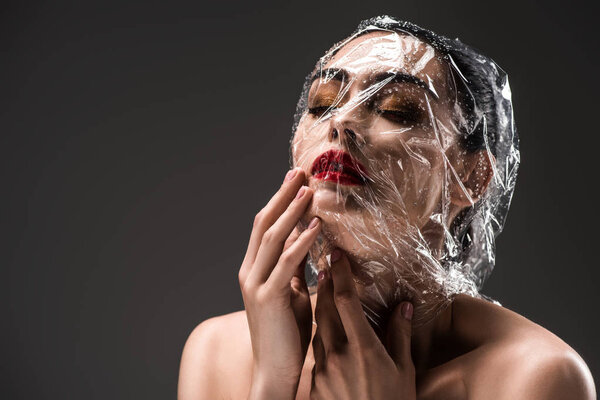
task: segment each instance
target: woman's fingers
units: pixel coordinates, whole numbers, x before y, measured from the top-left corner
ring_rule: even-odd
[[[295,270],[292,278],[290,282],[293,290],[293,294],[298,295],[296,294],[301,294],[305,295],[309,297],[310,296],[305,276],[305,269],[307,257],[306,255],[301,262],[297,266]]]
[[[303,185],[298,191],[296,196],[276,222],[264,233],[252,270],[248,278],[255,282],[265,282],[269,277],[278,260],[282,254],[284,244],[301,217],[304,213],[312,196],[313,190]],[[296,262],[295,266],[300,262],[304,255]],[[290,274],[290,280],[292,275]]]
[[[294,275],[299,274],[298,270],[299,266],[305,258],[310,248],[316,239],[320,231],[321,225],[321,220],[316,217],[311,220],[307,229],[301,233],[298,238],[280,257],[272,271],[266,271],[265,265],[256,265],[256,272],[262,271],[268,278],[266,283],[269,287],[278,288],[283,288],[289,285]],[[263,251],[261,247],[257,261],[269,250]]]
[[[360,346],[366,346],[377,342],[379,339],[367,320],[361,305],[352,276],[349,261],[343,252],[339,249],[335,249],[331,255],[331,275],[333,282],[333,295],[336,307],[342,323],[347,339],[349,343],[354,343]]]
[[[288,171],[280,188],[273,196],[265,206],[255,217],[252,231],[247,250],[246,256],[253,260],[259,248],[262,237],[266,231],[279,217],[285,210],[296,195],[297,191],[301,187],[305,180],[305,172],[300,168],[296,168]]]
[[[297,240],[301,233],[300,231],[296,226],[290,234],[286,240],[284,244],[283,251],[287,250],[293,243]]]
[[[323,342],[321,336],[320,328],[318,326],[312,340],[313,355],[315,362],[313,370],[313,380],[315,373],[319,373],[325,369],[326,361],[326,356],[324,347]]]
[[[409,302],[402,302],[395,308],[390,317],[386,334],[386,346],[389,353],[399,370],[409,371],[415,366],[412,362],[411,349],[411,343],[412,327],[411,322],[413,314],[413,305]]]
[[[253,227],[244,259],[239,272],[239,276],[240,284],[243,284],[247,278],[254,262],[264,234],[275,222],[287,208],[294,198],[305,180],[305,172],[300,168],[296,168],[288,172],[280,188],[261,211],[255,216]]]
[[[298,264],[296,268],[293,276],[290,282],[293,290],[292,294],[293,296],[302,295],[308,295],[308,288],[306,283],[304,270],[306,262],[306,255],[303,260]],[[286,252],[291,246],[300,237],[301,231],[296,227],[288,237],[284,244],[283,252]]]
[[[347,343],[343,326],[334,301],[334,289],[333,282],[327,270],[321,270],[318,275],[317,294],[317,303],[315,309],[315,319],[320,332],[321,338],[326,354],[331,351],[335,351],[338,347]]]
[[[289,283],[291,287],[291,306],[298,325],[301,337],[302,348],[305,353],[308,348],[311,336],[313,318],[311,305],[310,294],[306,283],[304,270],[306,262],[306,258],[305,256],[295,269],[294,275]]]

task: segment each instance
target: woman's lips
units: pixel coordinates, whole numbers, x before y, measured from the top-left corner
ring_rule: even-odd
[[[364,166],[349,154],[341,150],[335,150],[331,149],[318,156],[314,161],[312,166],[311,173],[315,179],[327,181],[332,181],[340,184],[349,185],[364,185],[367,180],[367,174]]]

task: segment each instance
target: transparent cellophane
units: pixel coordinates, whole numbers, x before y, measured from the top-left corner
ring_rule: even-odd
[[[312,205],[298,228],[304,229],[309,218],[315,215],[322,219],[322,233],[310,251],[306,267],[307,281],[312,294],[316,289],[316,275],[320,269],[329,268],[329,255],[335,246],[347,253],[364,311],[374,327],[381,327],[388,313],[402,300],[411,300],[415,306],[414,327],[427,323],[459,293],[481,298],[480,289],[495,265],[495,239],[502,229],[513,193],[519,162],[518,140],[513,117],[510,89],[506,73],[491,60],[456,39],[448,39],[409,23],[382,16],[363,21],[352,35],[333,46],[318,62],[306,79],[295,115],[291,145],[291,164],[305,168],[308,184],[314,191]]]

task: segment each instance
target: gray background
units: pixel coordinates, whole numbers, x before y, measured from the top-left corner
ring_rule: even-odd
[[[305,75],[328,46],[350,33],[361,19],[385,13],[409,20],[449,36],[457,36],[492,57],[510,74],[517,126],[521,136],[522,166],[506,227],[498,242],[497,267],[484,292],[560,336],[584,357],[596,377],[600,371],[600,357],[595,341],[600,335],[598,320],[598,205],[596,196],[599,70],[597,13],[580,1],[558,2],[520,0],[498,3],[475,1],[375,1],[182,3],[174,2],[23,2],[1,5],[0,36],[0,151],[2,194],[0,299],[2,306],[1,353],[3,398],[93,399],[122,398],[174,398],[181,350],[188,333],[203,319],[243,308],[236,279],[254,215],[276,190],[286,171],[292,116]]]

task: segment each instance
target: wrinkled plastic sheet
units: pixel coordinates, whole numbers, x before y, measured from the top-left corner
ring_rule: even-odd
[[[402,300],[411,300],[415,307],[414,326],[429,322],[460,292],[481,298],[480,289],[495,265],[495,239],[502,230],[513,192],[519,163],[518,139],[513,117],[510,88],[506,73],[493,61],[457,39],[449,39],[409,23],[382,16],[363,21],[354,33],[336,44],[320,58],[307,77],[297,106],[290,149],[292,167],[303,167],[308,178],[307,185],[314,189],[313,200],[300,226],[302,230],[314,215],[323,220],[322,232],[309,254],[306,271],[311,292],[315,292],[317,271],[329,267],[329,255],[334,247],[339,247],[348,255],[363,307],[374,327],[380,327],[388,312]]]

